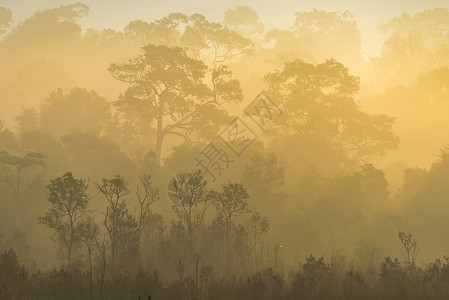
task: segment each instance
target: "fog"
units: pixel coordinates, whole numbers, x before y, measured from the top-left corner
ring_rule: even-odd
[[[110,28],[104,25],[95,3],[48,3],[23,9],[10,2],[0,8],[0,252],[0,299],[399,299],[446,299],[449,241],[446,236],[449,187],[449,9],[397,2],[393,11],[376,10],[375,17],[366,18],[370,9],[353,6],[357,15],[343,7],[325,6],[322,2],[306,10],[297,10],[292,3],[284,3],[282,18],[267,18],[266,9],[239,4],[208,11],[205,7],[161,6],[147,18],[128,7]],[[376,21],[377,33],[368,29]],[[96,8],[92,17],[90,5]]]

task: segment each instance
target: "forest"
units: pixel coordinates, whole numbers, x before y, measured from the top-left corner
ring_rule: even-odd
[[[362,47],[362,34],[355,16],[347,10],[291,10],[292,23],[288,28],[266,26],[253,7],[242,5],[224,10],[220,21],[199,13],[172,12],[158,19],[132,20],[123,28],[86,28],[81,21],[89,16],[90,6],[80,2],[39,10],[22,20],[15,19],[15,11],[0,4],[0,299],[178,299],[183,300],[220,299],[449,299],[449,238],[445,231],[449,223],[449,8],[430,8],[411,14],[405,12],[377,27],[385,37],[378,56],[368,58]]]

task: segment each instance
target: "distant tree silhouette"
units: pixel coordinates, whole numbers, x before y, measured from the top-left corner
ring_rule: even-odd
[[[177,176],[175,180],[173,180],[173,189],[171,193],[172,198],[177,200],[177,203],[174,203],[172,207],[178,218],[185,226],[187,233],[187,242],[188,240],[187,254],[188,260],[195,253],[194,234],[203,222],[205,213],[209,203],[212,193],[208,190],[206,181],[204,178],[204,174],[200,171],[194,171],[191,173],[185,174],[182,176]]]
[[[43,216],[39,218],[39,222],[45,225],[49,228],[55,231],[55,241],[61,244],[67,251],[67,264],[70,265],[74,247],[82,240],[83,227],[89,212],[87,209],[89,198],[87,194],[88,182],[86,179],[78,179],[73,177],[72,173],[68,172],[62,176],[55,179],[50,180],[50,184],[46,187],[49,189],[48,201],[52,204],[50,210]]]
[[[124,197],[129,194],[128,184],[123,177],[117,175],[110,179],[103,178],[101,183],[97,183],[96,187],[103,195],[106,199],[108,204],[104,220],[104,224],[110,240],[112,256],[112,267],[114,271],[118,266],[119,256],[121,262],[124,263],[125,254],[134,255],[133,261],[137,263],[137,258],[133,252],[137,246],[137,232],[138,224],[134,216],[129,211]]]
[[[374,155],[383,155],[389,150],[397,147],[399,140],[392,130],[394,119],[385,115],[374,115],[363,112],[360,107],[354,99],[354,95],[359,91],[359,78],[350,74],[348,69],[340,63],[332,59],[316,65],[298,59],[294,61],[285,63],[284,69],[265,75],[265,82],[269,85],[268,93],[283,111],[283,116],[273,121],[274,136],[276,141],[282,142],[281,136],[288,137],[292,141],[302,141],[301,148],[322,153],[329,151],[329,155],[340,157],[338,163],[355,163]],[[296,154],[297,159],[302,157]],[[325,157],[321,157],[324,163]],[[327,160],[328,165],[332,162]]]
[[[225,276],[227,277],[229,274],[230,261],[231,257],[230,252],[230,235],[233,224],[235,218],[243,215],[249,213],[248,204],[249,195],[246,190],[241,184],[235,183],[229,183],[222,186],[223,190],[221,193],[217,193],[212,196],[212,202],[216,209],[219,217],[223,218],[225,225]]]
[[[8,172],[6,173],[6,177],[4,180],[14,191],[16,198],[16,227],[20,226],[20,217],[21,195],[23,190],[22,183],[22,177],[23,173],[27,168],[35,166],[44,166],[44,155],[40,153],[34,152],[29,152],[24,156],[20,157],[20,156],[9,155],[6,151],[0,151],[0,165],[8,166],[13,168],[16,172],[15,180],[8,178]]]

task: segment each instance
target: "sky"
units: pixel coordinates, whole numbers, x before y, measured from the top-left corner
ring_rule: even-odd
[[[374,1],[352,0],[342,0],[338,1],[326,0],[305,1],[291,0],[279,0],[275,1],[259,0],[229,0],[225,1],[199,0],[166,0],[162,1],[144,0],[113,1],[109,0],[84,0],[83,3],[87,4],[90,8],[89,16],[80,21],[83,29],[92,28],[106,28],[121,29],[133,20],[140,19],[148,21],[158,19],[172,12],[195,13],[202,13],[211,20],[218,21],[222,20],[226,10],[234,8],[239,5],[247,5],[253,8],[267,28],[277,27],[285,28],[293,24],[294,12],[309,11],[314,8],[327,11],[348,10],[354,15],[362,34],[362,48],[365,57],[373,57],[378,55],[385,36],[379,33],[377,26],[395,17],[399,17],[403,12],[414,14],[425,9],[442,7],[449,8],[449,0],[378,0]],[[12,9],[15,21],[22,21],[36,11],[74,3],[77,1],[57,0],[0,0],[0,6],[4,6]]]

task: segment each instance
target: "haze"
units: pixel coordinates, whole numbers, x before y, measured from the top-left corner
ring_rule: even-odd
[[[224,2],[186,1],[89,1],[80,3],[68,1],[2,1],[0,7],[0,284],[0,299],[446,299],[449,241],[446,235],[449,192],[449,1],[314,1],[228,1]]]

